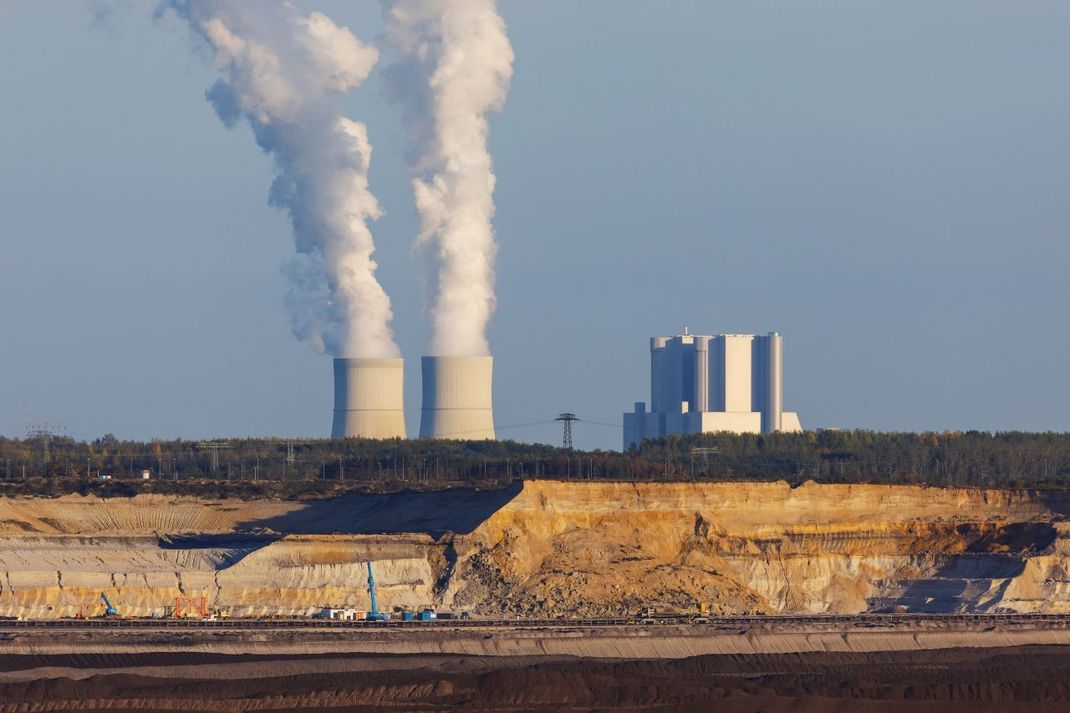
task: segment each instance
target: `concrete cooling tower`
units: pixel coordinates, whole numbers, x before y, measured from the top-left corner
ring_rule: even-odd
[[[495,440],[492,405],[492,382],[493,358],[488,356],[475,357],[422,357],[423,396],[420,431],[420,438],[471,440]]]
[[[332,438],[357,437],[379,439],[406,437],[404,417],[403,392],[404,359],[398,358],[335,358],[334,363],[335,402]]]

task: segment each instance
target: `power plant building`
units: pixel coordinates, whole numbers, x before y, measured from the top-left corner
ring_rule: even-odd
[[[651,397],[649,411],[645,402],[636,402],[634,412],[624,414],[623,445],[625,451],[646,439],[681,434],[718,432],[749,433],[797,432],[802,430],[798,413],[783,411],[782,384],[782,336],[774,331],[766,336],[733,334],[709,335],[691,335],[685,330],[684,335],[651,338]]]

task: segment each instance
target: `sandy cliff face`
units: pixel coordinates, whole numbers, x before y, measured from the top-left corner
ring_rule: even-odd
[[[109,500],[72,496],[55,499],[0,499],[0,615],[46,617],[100,614],[99,592],[105,591],[127,616],[159,613],[178,596],[206,597],[210,608],[226,608],[234,615],[307,613],[323,605],[368,607],[365,562],[374,562],[381,604],[393,607],[433,604],[476,611],[574,616],[634,613],[647,606],[690,611],[705,603],[714,612],[845,612],[869,610],[959,611],[1013,609],[1023,611],[1070,611],[1070,525],[1065,524],[1070,498],[1019,491],[980,491],[899,486],[748,484],[567,483],[536,481],[499,491],[349,496],[327,501],[300,502],[217,500],[147,496]]]
[[[105,591],[125,615],[149,615],[175,603],[175,597],[206,597],[209,609],[226,608],[234,615],[285,614],[308,613],[324,605],[368,607],[366,561],[374,561],[381,601],[397,605],[417,606],[433,602],[432,588],[436,579],[428,543],[419,541],[379,543],[375,538],[354,537],[333,541],[328,536],[309,541],[290,538],[189,549],[162,547],[154,538],[79,538],[51,537],[28,543],[10,538],[0,539],[0,614],[39,617],[97,615],[103,607],[98,594]]]
[[[532,482],[461,543],[455,600],[536,612],[599,614],[650,606],[692,609],[705,602],[716,612],[847,612],[869,610],[925,610],[1053,609],[1067,590],[1065,542],[1060,537],[1068,499],[1023,492],[887,486],[809,484],[793,489],[784,483],[658,484],[571,484]]]

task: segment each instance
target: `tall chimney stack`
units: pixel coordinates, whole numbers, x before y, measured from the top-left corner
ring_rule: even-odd
[[[332,438],[356,437],[378,439],[405,438],[403,391],[404,360],[400,358],[335,358],[334,363],[334,387],[335,399]]]
[[[495,440],[492,405],[492,384],[493,358],[488,356],[466,357],[426,357],[422,358],[422,392],[423,396],[420,431],[420,438],[471,440]]]

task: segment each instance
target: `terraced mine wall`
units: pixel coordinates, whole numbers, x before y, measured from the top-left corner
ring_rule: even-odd
[[[374,563],[381,604],[390,607],[433,605],[476,613],[551,616],[632,615],[647,607],[694,612],[703,603],[714,613],[845,613],[865,611],[1070,611],[1070,496],[1061,492],[950,489],[904,486],[761,483],[670,484],[527,481],[504,489],[361,495],[309,501],[215,500],[145,495],[112,500],[78,496],[0,499],[0,615],[39,618],[101,614],[100,592],[106,592],[126,617],[159,614],[178,597],[206,597],[210,609],[227,609],[232,616],[308,614],[322,606],[368,607],[365,562]]]

